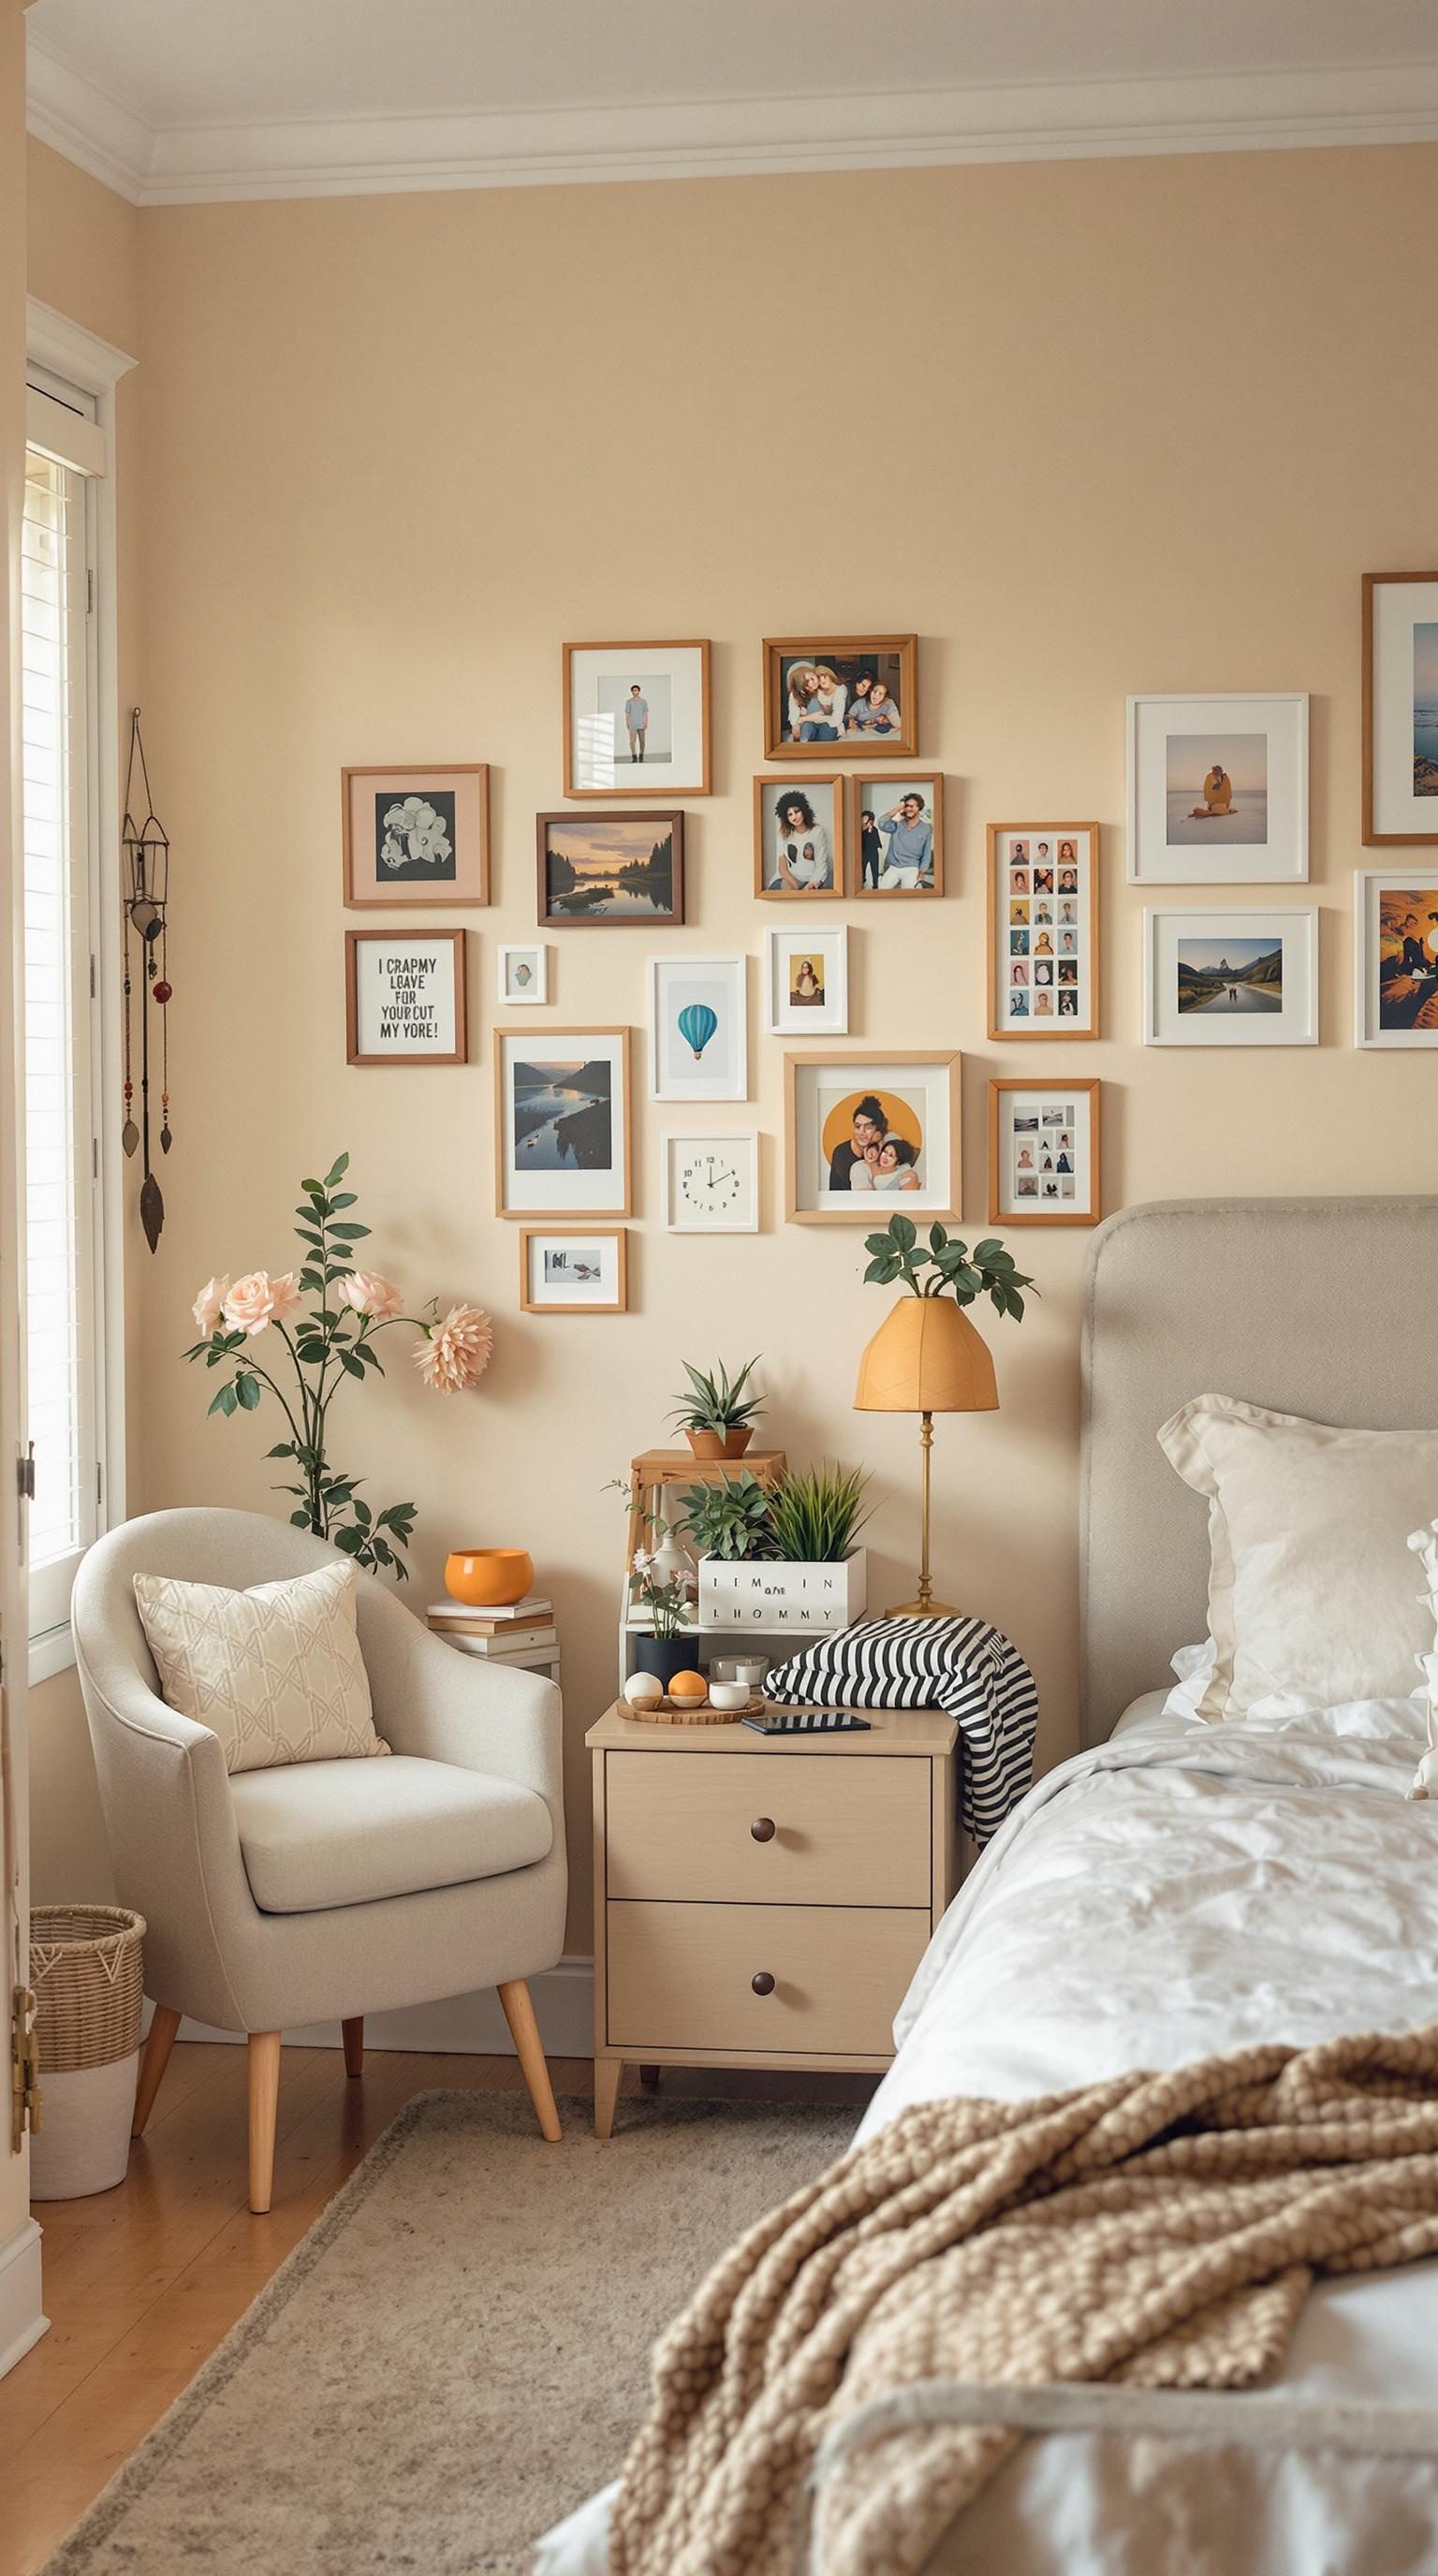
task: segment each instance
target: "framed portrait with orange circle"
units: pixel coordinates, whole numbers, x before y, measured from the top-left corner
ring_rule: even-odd
[[[960,1057],[957,1053],[906,1051],[885,1055],[825,1050],[785,1057],[786,1219],[791,1222],[883,1225],[897,1209],[914,1216],[957,1215],[960,1207]]]

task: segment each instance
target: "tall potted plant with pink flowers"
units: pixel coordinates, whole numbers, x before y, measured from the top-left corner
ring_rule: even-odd
[[[371,1232],[351,1215],[357,1195],[340,1187],[350,1159],[342,1153],[322,1180],[303,1180],[295,1232],[302,1250],[295,1270],[210,1279],[191,1310],[201,1338],[184,1353],[186,1359],[226,1373],[208,1409],[224,1416],[258,1411],[267,1390],[283,1413],[289,1433],[266,1454],[294,1465],[296,1478],[275,1488],[299,1498],[290,1521],[327,1539],[362,1566],[408,1578],[401,1552],[409,1547],[416,1513],[414,1502],[393,1503],[376,1512],[360,1493],[362,1480],[335,1467],[328,1448],[328,1411],[346,1382],[384,1373],[376,1336],[396,1324],[409,1324],[422,1336],[412,1355],[426,1384],[439,1392],[458,1393],[476,1384],[491,1356],[493,1332],[489,1317],[477,1305],[457,1304],[441,1315],[435,1299],[424,1316],[405,1315],[403,1295],[383,1274],[358,1264],[356,1248]],[[255,1345],[271,1334],[262,1360]]]

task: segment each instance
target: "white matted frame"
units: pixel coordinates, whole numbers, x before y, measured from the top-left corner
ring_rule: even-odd
[[[1306,693],[1243,693],[1216,695],[1130,696],[1127,702],[1127,881],[1143,885],[1307,882],[1308,874],[1308,697]],[[1205,794],[1205,777],[1215,780],[1212,794]]]
[[[520,1234],[520,1311],[532,1314],[611,1314],[627,1312],[627,1229],[623,1227],[525,1227]]]
[[[989,1223],[1093,1226],[1101,1215],[1101,1082],[1092,1076],[1066,1082],[1004,1077],[989,1082]]]
[[[542,943],[518,944],[501,944],[497,953],[497,999],[501,1007],[535,1006],[547,1004],[549,999],[548,978],[548,946]],[[527,970],[527,978],[520,970]]]
[[[581,1026],[558,1029],[547,1026],[494,1031],[495,1209],[499,1217],[587,1221],[632,1215],[632,1134],[629,1027],[625,1026]],[[536,1078],[523,1086],[537,1100],[539,1090],[550,1087],[556,1096],[542,1105],[556,1117],[579,1115],[605,1097],[610,1107],[605,1158],[581,1163],[577,1156],[586,1149],[583,1133],[575,1130],[561,1154],[526,1163],[516,1117],[517,1070],[522,1064]],[[610,1069],[607,1090],[586,1089],[582,1077],[585,1066],[600,1064]]]
[[[1420,1050],[1438,1047],[1438,860],[1427,870],[1372,869],[1355,872],[1355,1043],[1361,1047]],[[1385,952],[1392,971],[1384,976]]]
[[[848,925],[792,927],[786,924],[766,930],[764,966],[765,1027],[769,1034],[797,1036],[847,1035],[849,1026]]]
[[[1318,912],[1316,907],[1261,907],[1228,909],[1173,907],[1144,911],[1143,1043],[1147,1045],[1216,1046],[1306,1045],[1318,1043]],[[1179,1010],[1178,999],[1185,948],[1192,979],[1207,990],[1200,1006]],[[1275,950],[1281,951],[1278,979],[1260,962]]]
[[[671,1233],[757,1233],[760,1229],[759,1137],[755,1131],[729,1131],[698,1134],[668,1133],[661,1138],[663,1220]]]
[[[1363,840],[1365,845],[1438,843],[1438,572],[1366,574],[1363,578]]]
[[[785,1219],[789,1223],[881,1225],[899,1211],[913,1218],[958,1215],[961,1205],[961,1056],[956,1052],[905,1051],[871,1052],[840,1049],[785,1056]],[[918,1188],[899,1187],[896,1175],[875,1173],[860,1187],[849,1176],[855,1167],[854,1121],[868,1098],[878,1104],[878,1153],[886,1135],[916,1158],[898,1167],[919,1174]],[[872,1142],[875,1120],[866,1112],[866,1134]],[[842,1165],[845,1177],[836,1184],[833,1174]]]
[[[703,958],[674,954],[650,957],[647,974],[650,1053],[650,1098],[664,1101],[740,1101],[748,1099],[747,959],[739,954]]]
[[[1006,823],[989,825],[986,909],[991,1038],[1095,1037],[1099,1032],[1100,994],[1099,904],[1101,826],[1093,822],[1047,824]],[[1059,962],[1072,971],[1059,980]]]
[[[564,708],[564,794],[573,798],[709,795],[710,789],[710,644],[705,638],[631,643],[566,643],[563,648]],[[646,710],[642,760],[630,758],[631,740],[623,709],[636,690]],[[657,729],[659,689],[664,690],[665,732],[662,754]]]

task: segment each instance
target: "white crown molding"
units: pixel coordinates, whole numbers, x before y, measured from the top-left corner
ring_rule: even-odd
[[[534,110],[226,123],[155,129],[30,39],[29,130],[137,206],[503,187],[957,165],[975,163],[1438,141],[1438,65],[987,86],[965,90]]]
[[[27,298],[27,356],[87,392],[98,396],[112,390],[117,381],[134,367],[138,361],[35,297]]]

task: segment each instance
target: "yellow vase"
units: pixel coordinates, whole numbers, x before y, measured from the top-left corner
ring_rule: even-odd
[[[533,1583],[533,1563],[528,1551],[516,1548],[479,1548],[452,1552],[447,1558],[444,1577],[446,1590],[453,1598],[472,1608],[510,1607],[525,1597]]]

